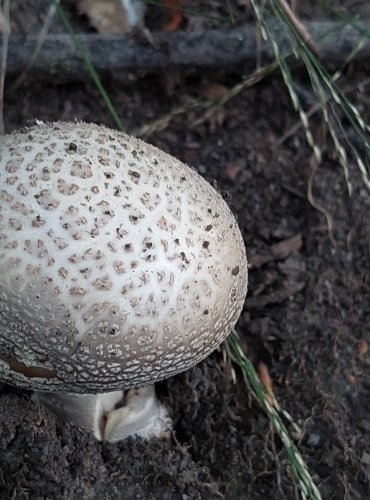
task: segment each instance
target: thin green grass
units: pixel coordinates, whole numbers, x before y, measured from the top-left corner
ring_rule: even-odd
[[[228,15],[229,21],[231,24],[235,24],[235,18],[234,7],[231,2],[231,0],[226,0],[226,4],[228,9]]]
[[[301,491],[302,497],[312,500],[321,500],[321,495],[314,482],[302,457],[290,436],[284,421],[293,427],[296,432],[301,433],[299,429],[289,414],[280,407],[272,391],[271,391],[263,385],[252,364],[245,354],[239,342],[237,334],[234,330],[229,336],[226,342],[228,351],[232,360],[238,365],[253,391],[255,397],[262,407],[267,415],[272,426],[280,438],[285,449],[293,472],[295,476]]]
[[[57,0],[53,0],[57,12],[63,24],[70,36],[85,66],[87,71],[94,83],[113,119],[118,130],[125,131],[125,128],[115,109],[112,102],[109,97],[89,57],[81,46],[73,28],[69,22],[62,8]]]
[[[268,4],[271,10],[272,16],[262,6],[262,2],[258,0],[251,0],[262,30],[265,40],[271,43],[275,57],[278,63],[294,107],[298,113],[304,127],[307,141],[313,150],[317,163],[321,162],[321,151],[316,143],[306,114],[303,109],[294,86],[294,80],[287,61],[281,52],[275,37],[275,31],[272,27],[271,19],[279,23],[280,28],[284,31],[293,53],[304,62],[306,68],[324,120],[326,124],[345,176],[349,193],[352,194],[352,184],[348,165],[347,150],[351,152],[360,170],[365,185],[370,189],[370,144],[368,135],[369,127],[362,118],[360,112],[349,100],[338,87],[333,76],[329,74],[287,13],[280,0],[269,0]],[[349,136],[343,125],[344,117],[348,120],[362,147],[362,152]]]

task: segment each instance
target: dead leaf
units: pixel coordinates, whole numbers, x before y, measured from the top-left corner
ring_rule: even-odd
[[[277,260],[282,260],[288,257],[290,254],[299,252],[302,245],[302,234],[298,234],[293,237],[284,240],[270,247],[270,252],[265,255],[254,255],[250,256],[249,260],[249,264],[251,268],[258,268],[272,261]]]
[[[249,267],[252,268],[256,269],[261,267],[265,264],[273,260],[272,256],[270,255],[261,255],[255,254],[257,255],[253,255],[249,256],[248,261]]]
[[[293,237],[282,241],[276,244],[271,246],[271,250],[274,257],[276,260],[284,259],[292,253],[298,252],[302,245],[302,234],[298,234]]]
[[[301,281],[306,273],[306,263],[301,253],[293,253],[287,257],[284,261],[278,263],[278,269],[291,281]]]
[[[358,343],[358,347],[357,352],[359,357],[361,357],[365,355],[368,351],[368,343],[363,339],[361,339]]]
[[[205,81],[203,83],[199,93],[202,97],[207,99],[208,100],[218,100],[224,97],[229,91],[229,89],[225,86],[221,84],[217,83],[209,82]]]
[[[293,283],[289,282],[286,282],[283,288],[279,289],[268,294],[250,297],[246,299],[246,307],[255,307],[257,308],[267,306],[265,305],[280,303],[302,290],[306,284],[303,282],[297,282]]]
[[[353,373],[347,372],[346,371],[345,376],[347,381],[350,385],[354,385],[356,382],[356,377]]]
[[[266,364],[261,361],[260,363],[259,361],[257,368],[259,376],[260,379],[263,385],[266,389],[265,398],[270,405],[274,404],[273,403],[273,400],[271,396],[272,390],[272,381],[267,368]]]
[[[245,158],[236,159],[234,162],[232,162],[226,164],[225,173],[225,177],[231,180],[235,180],[239,173],[245,168],[247,163]]]
[[[164,0],[164,3],[167,9],[169,16],[169,20],[164,24],[161,27],[162,30],[168,32],[177,29],[181,22],[182,18],[181,5],[180,0]]]
[[[130,33],[134,27],[143,24],[143,20],[145,11],[145,5],[140,2],[128,2],[125,8],[118,0],[78,0],[78,10],[89,18],[91,25],[97,29],[100,33],[111,34]]]

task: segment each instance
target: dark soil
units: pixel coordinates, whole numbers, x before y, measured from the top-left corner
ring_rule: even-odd
[[[324,160],[314,176],[314,197],[334,219],[333,237],[329,237],[325,216],[308,202],[307,191],[311,151],[300,131],[277,148],[273,145],[297,120],[281,77],[277,75],[239,94],[210,119],[196,126],[193,113],[174,119],[166,129],[150,136],[147,140],[193,166],[209,180],[216,181],[238,219],[251,263],[249,296],[237,327],[244,350],[256,366],[262,360],[268,368],[277,400],[303,430],[296,442],[324,499],[369,499],[370,459],[370,385],[369,368],[370,270],[370,198],[354,165],[350,167],[354,190],[349,198],[343,173],[317,116],[312,121],[324,148]],[[36,499],[218,499],[292,499],[300,497],[283,446],[270,427],[267,417],[252,397],[237,366],[235,382],[231,365],[218,351],[200,365],[161,384],[157,389],[162,400],[171,410],[175,425],[171,439],[145,441],[133,438],[116,445],[96,442],[90,435],[56,419],[52,413],[30,401],[29,394],[6,385],[0,389],[0,499]],[[205,75],[189,71],[146,75],[110,75],[103,82],[121,118],[129,131],[151,122],[185,101],[189,97],[221,92],[240,80],[242,74],[216,71]],[[7,133],[37,119],[48,121],[79,119],[115,127],[95,88],[88,81],[60,84],[33,80],[12,91],[12,81],[7,81],[4,119]],[[366,112],[370,100],[361,86],[351,95]],[[15,29],[25,29],[23,6],[18,12],[13,3]],[[310,95],[310,83],[298,74],[302,95]],[[362,70],[351,68],[351,84],[361,81]],[[84,24],[73,9],[69,13],[74,22]],[[30,15],[27,26],[33,26],[34,18]]]

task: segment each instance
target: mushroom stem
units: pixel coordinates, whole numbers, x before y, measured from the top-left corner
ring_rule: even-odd
[[[115,442],[122,440],[130,436],[135,435],[148,439],[152,437],[167,437],[172,426],[172,422],[165,407],[159,401],[155,392],[154,384],[139,388],[131,389],[127,391],[117,391],[100,394],[80,394],[35,392],[33,396],[34,400],[43,404],[48,407],[61,418],[70,422],[82,429],[92,432],[97,439],[106,441]]]

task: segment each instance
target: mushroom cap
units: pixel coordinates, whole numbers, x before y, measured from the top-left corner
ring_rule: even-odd
[[[166,378],[191,367],[211,353],[225,338],[236,323],[243,305],[247,289],[247,264],[244,244],[234,216],[218,192],[193,170],[171,156],[140,140],[104,127],[90,124],[63,122],[39,125],[0,138],[0,339],[0,379],[25,388],[83,393],[98,393],[140,386]]]

